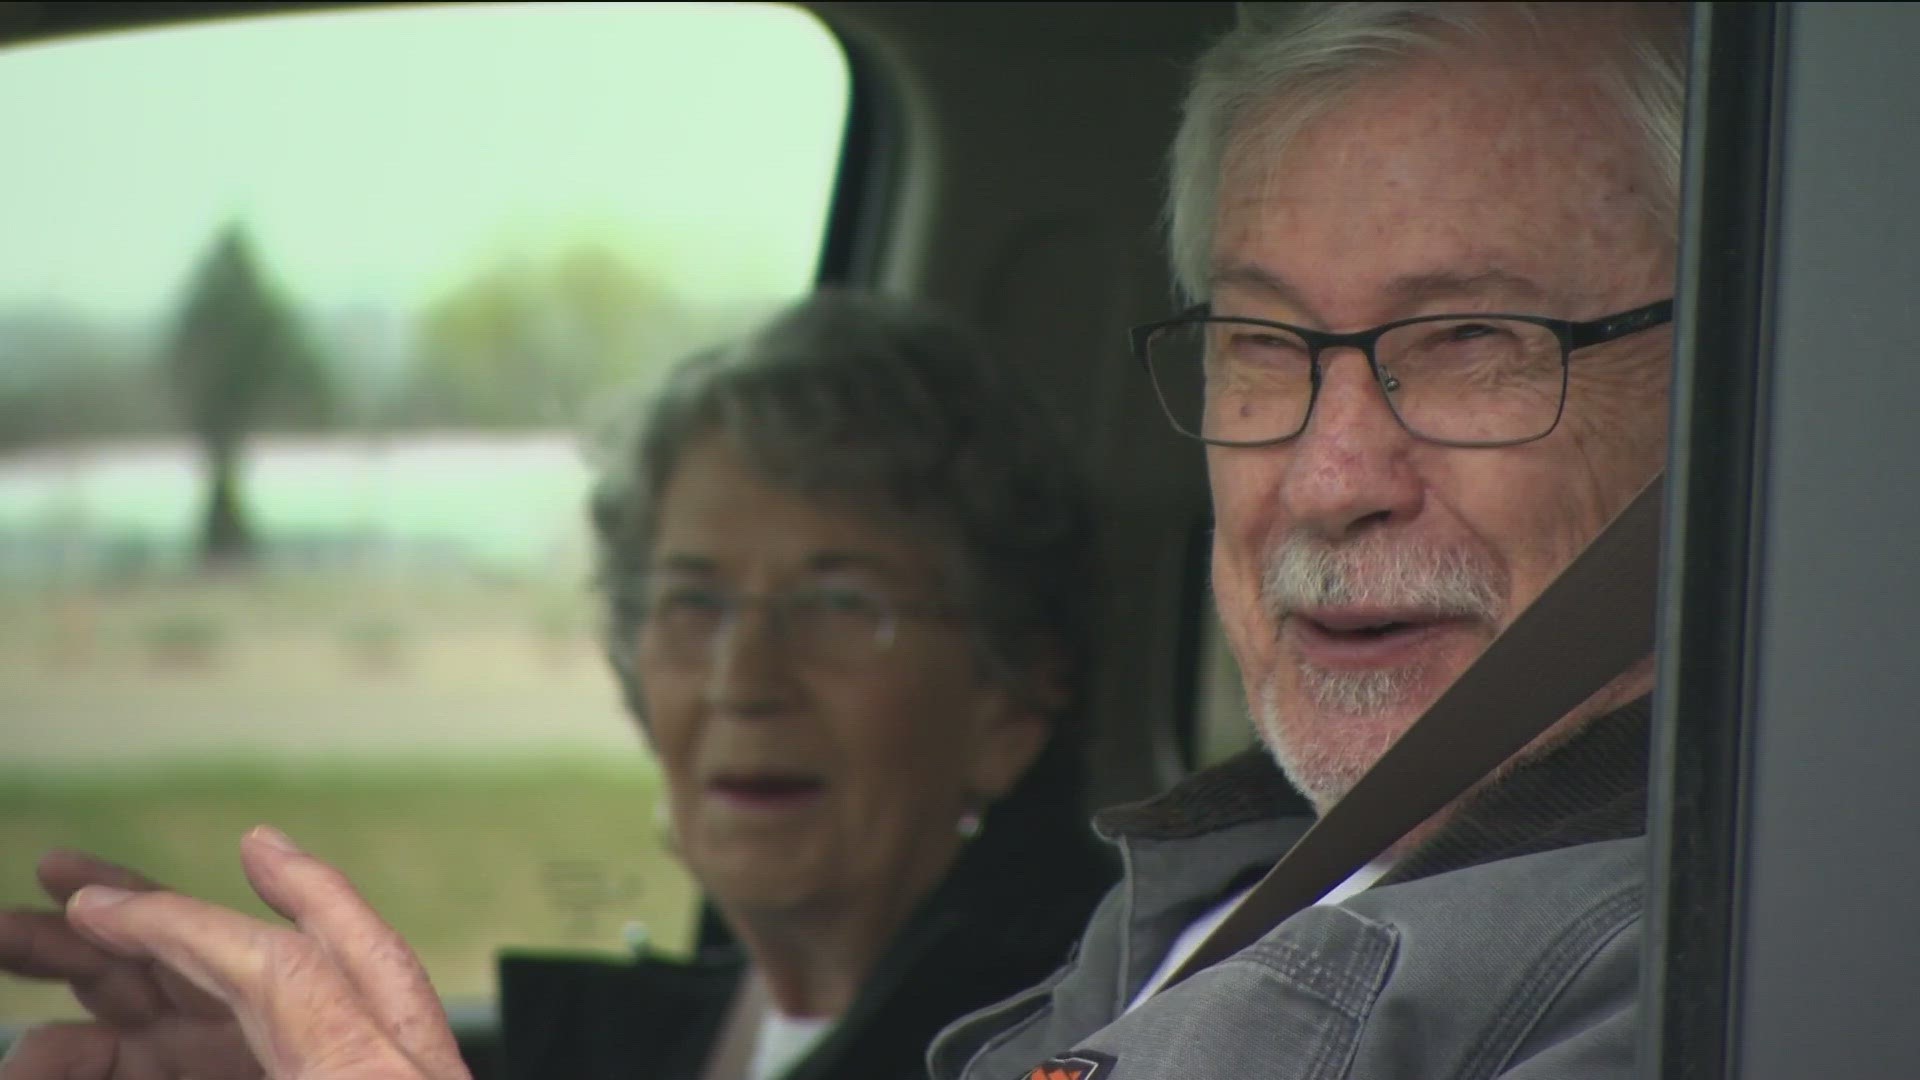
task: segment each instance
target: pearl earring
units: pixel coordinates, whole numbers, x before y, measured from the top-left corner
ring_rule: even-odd
[[[970,808],[962,812],[957,823],[957,832],[964,838],[971,839],[978,835],[982,828],[983,820],[981,811]]]

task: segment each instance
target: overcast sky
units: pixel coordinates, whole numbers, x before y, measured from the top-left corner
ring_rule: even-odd
[[[805,287],[817,249],[847,101],[844,58],[823,27],[800,10],[758,5],[595,4],[495,5],[245,20],[0,51],[0,312],[46,301],[101,314],[146,316],[167,310],[208,235],[227,217],[245,217],[278,277],[308,305],[411,307],[489,255],[568,231],[608,235],[670,266],[675,286],[698,301],[781,295]]]

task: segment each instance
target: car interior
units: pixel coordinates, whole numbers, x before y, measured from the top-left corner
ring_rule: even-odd
[[[1920,1075],[1920,1049],[1908,1032],[1916,948],[1899,912],[1920,882],[1908,769],[1916,742],[1912,559],[1920,438],[1904,405],[1920,387],[1904,316],[1920,267],[1910,184],[1920,160],[1920,79],[1901,55],[1920,39],[1920,7],[1787,4],[1696,4],[1675,397],[1658,636],[1655,875],[1646,1076]],[[1090,809],[1146,797],[1255,741],[1208,599],[1209,504],[1202,447],[1171,432],[1127,343],[1127,327],[1174,314],[1161,207],[1187,62],[1236,16],[1232,3],[822,3],[689,5],[717,24],[772,8],[837,55],[820,173],[793,267],[709,303],[790,297],[817,283],[874,289],[932,301],[984,330],[996,349],[1031,366],[1094,470],[1101,542],[1096,665],[1091,677]],[[267,773],[299,791],[298,761],[268,730],[194,734],[194,753],[177,752],[152,701],[202,701],[180,685],[275,676],[222,673],[218,641],[243,640],[263,615],[224,630],[140,599],[156,569],[111,587],[73,584],[46,477],[88,460],[25,375],[0,385],[1,424],[0,509],[0,604],[19,615],[0,678],[0,797],[0,848],[0,903],[32,902],[31,860],[46,845],[110,836],[120,857],[231,877],[231,845],[189,855],[235,819],[212,796],[246,754],[277,746]],[[70,176],[71,199],[43,206],[59,179],[0,180],[1,222],[43,222],[41,244],[85,233],[105,257],[138,235],[147,162],[190,151],[191,122],[147,136],[138,98],[197,86],[193,60],[160,47],[234,26],[270,27],[283,46],[391,15],[474,24],[502,9],[595,9],[644,29],[679,5],[0,2],[0,135],[23,162],[83,135],[140,145],[115,176]],[[686,949],[702,931],[699,898],[595,847],[526,866],[521,887],[544,922],[490,925],[476,942],[608,951],[651,940]],[[217,144],[208,172],[169,171],[176,186],[250,156],[301,161],[292,145],[376,124],[352,84],[375,79],[345,63],[290,70],[251,69],[262,97],[363,110],[321,129],[288,104],[268,146]],[[788,129],[752,129],[750,112],[706,114],[708,90],[657,98],[609,80],[558,107],[595,117],[603,138],[656,112],[744,155],[725,159],[754,179]],[[575,605],[552,670],[584,687],[579,750],[630,741]],[[425,698],[369,668],[286,678],[288,699],[316,679],[387,681],[351,707],[390,712],[374,745],[421,755],[462,741],[463,712],[415,739],[392,733]],[[480,641],[449,630],[409,654],[400,624],[354,623],[334,633],[375,667],[398,654],[489,677]],[[30,352],[33,304],[84,306],[19,264],[0,284],[0,380]],[[482,1078],[494,1025],[483,956],[447,973],[449,1010]],[[805,96],[759,55],[710,43],[688,68],[763,101]],[[563,46],[526,36],[524,63],[477,50],[460,77],[508,88],[567,66]],[[631,189],[627,211],[644,220],[652,173],[683,151],[666,136],[638,135],[601,183]],[[548,154],[536,121],[491,119],[477,90],[467,137],[501,163]],[[55,57],[121,40],[152,44],[141,79],[96,85]],[[88,672],[105,646],[54,646],[125,636],[170,683]],[[390,163],[340,144],[343,207],[375,200]],[[0,1039],[62,1011],[58,1001],[0,985]],[[185,802],[140,803],[157,770],[190,778]],[[250,725],[324,728],[310,713],[265,711],[250,697]],[[289,423],[287,440],[360,445],[349,429]],[[469,901],[446,886],[408,916],[429,923]],[[155,814],[142,833],[87,832],[80,821]],[[174,230],[173,268],[197,255],[199,218]],[[500,439],[553,433],[565,424],[514,421],[489,428]],[[267,239],[274,197],[235,196]],[[672,204],[649,229],[725,212]],[[183,611],[226,586],[161,589]],[[100,445],[165,441],[130,421],[134,435],[101,434]],[[0,227],[0,263],[35,256]],[[386,272],[340,254],[332,278]],[[420,44],[423,82],[454,60]],[[208,107],[249,90],[207,78]],[[437,822],[406,844],[459,845]],[[744,251],[763,241],[752,224],[729,234]],[[83,389],[61,399],[77,410],[106,397]],[[421,787],[467,766],[434,764]],[[382,811],[401,833],[407,802]],[[410,43],[440,40],[419,20]],[[619,764],[645,770],[636,747]]]

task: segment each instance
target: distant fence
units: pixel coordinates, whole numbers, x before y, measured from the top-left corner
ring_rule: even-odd
[[[414,570],[472,569],[537,574],[570,572],[585,559],[587,470],[565,434],[499,435],[424,433],[386,439],[264,439],[250,447],[243,463],[242,498],[267,565],[296,571],[375,567]],[[134,578],[177,571],[191,560],[205,494],[197,448],[183,443],[90,445],[0,456],[0,576],[9,579]]]
[[[367,531],[317,529],[285,533],[263,532],[258,538],[259,563],[266,568],[297,573],[372,570],[412,573],[546,575],[578,569],[568,553],[556,551],[547,559],[501,558],[448,538],[395,536]],[[135,582],[177,575],[192,568],[195,554],[191,534],[161,534],[129,529],[73,532],[61,529],[0,527],[0,580],[18,583],[79,581]]]

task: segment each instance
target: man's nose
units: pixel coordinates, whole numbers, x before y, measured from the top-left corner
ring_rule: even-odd
[[[1306,428],[1292,442],[1278,495],[1291,522],[1325,539],[1343,540],[1388,522],[1411,517],[1419,508],[1423,490],[1409,460],[1409,451],[1417,441],[1397,419],[1365,356],[1354,348],[1325,350],[1320,356],[1321,384]]]
[[[776,615],[766,604],[743,604],[720,629],[712,642],[706,696],[709,708],[741,716],[771,716],[785,709],[790,698],[790,669],[788,653]]]

